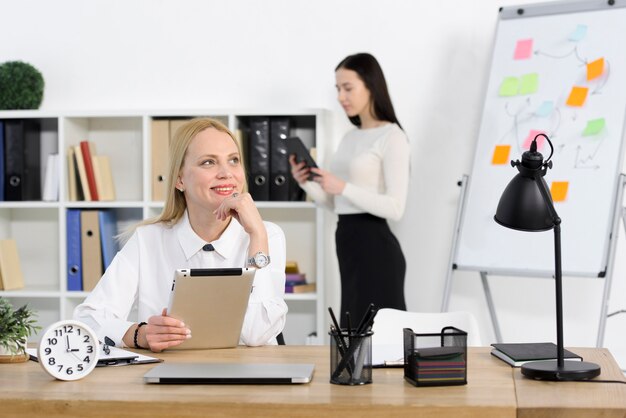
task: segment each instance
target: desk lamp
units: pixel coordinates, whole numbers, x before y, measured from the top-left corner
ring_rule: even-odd
[[[555,272],[557,335],[557,360],[550,360],[523,364],[521,370],[522,374],[527,377],[537,379],[559,381],[568,381],[590,379],[599,375],[601,370],[599,365],[590,362],[564,361],[562,299],[562,281],[560,227],[561,220],[556,211],[547,184],[543,178],[552,164],[551,158],[554,150],[552,143],[545,134],[538,134],[531,143],[530,150],[523,153],[521,161],[511,161],[511,165],[517,168],[519,172],[509,183],[501,196],[494,219],[499,224],[508,228],[522,231],[535,232],[554,229]],[[544,137],[550,145],[551,150],[549,158],[544,162],[542,153],[537,152],[537,139],[540,135]]]

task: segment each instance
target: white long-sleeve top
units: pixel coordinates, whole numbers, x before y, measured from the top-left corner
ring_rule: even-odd
[[[307,181],[302,187],[314,200],[338,214],[346,214],[369,213],[376,216],[396,221],[402,217],[405,209],[409,181],[410,147],[407,136],[398,125],[390,123],[376,128],[351,130],[343,138],[331,162],[331,173],[347,182],[342,194],[335,196],[325,193],[319,184],[313,181]]]
[[[202,247],[208,244],[193,231],[186,212],[180,221],[171,228],[161,223],[138,227],[129,240],[115,257],[99,282],[83,303],[74,309],[74,318],[87,323],[97,334],[102,342],[107,335],[119,346],[124,346],[122,338],[134,322],[127,320],[133,306],[137,303],[138,321],[146,321],[151,316],[161,314],[163,309],[167,307],[175,269],[192,268],[245,267],[248,259],[249,236],[234,217],[219,239],[210,243],[216,251],[203,251]],[[284,233],[276,224],[264,222],[269,240],[270,264],[256,272],[239,343],[253,346],[277,343],[275,337],[284,327],[287,310],[284,298],[286,250]]]

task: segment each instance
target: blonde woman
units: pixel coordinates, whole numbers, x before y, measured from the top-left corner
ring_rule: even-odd
[[[258,253],[267,256],[269,265],[251,265],[258,268],[243,325],[240,343],[253,346],[276,344],[276,337],[284,327],[287,309],[284,298],[286,246],[283,231],[275,224],[264,222],[247,189],[246,178],[240,146],[228,128],[218,121],[208,118],[198,118],[185,123],[176,133],[172,142],[166,201],[161,216],[141,222],[129,233],[130,238],[114,259],[95,288],[81,305],[74,310],[74,318],[83,321],[93,328],[102,340],[106,335],[119,346],[143,348],[158,352],[180,344],[194,334],[179,320],[167,316],[166,311],[174,270],[181,268],[248,267]],[[127,319],[132,307],[137,303],[139,324]]]

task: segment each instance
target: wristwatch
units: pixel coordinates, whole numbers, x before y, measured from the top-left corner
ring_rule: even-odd
[[[267,266],[270,262],[270,257],[262,252],[258,251],[254,256],[249,258],[247,262],[248,266],[251,267],[262,268]]]

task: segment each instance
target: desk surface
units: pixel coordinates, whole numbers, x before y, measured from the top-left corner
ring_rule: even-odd
[[[228,350],[180,351],[155,355],[169,362],[239,362],[314,363],[316,367],[313,383],[303,385],[144,385],[142,377],[154,364],[98,368],[84,379],[73,382],[62,382],[51,379],[35,362],[0,365],[0,416],[88,417],[95,416],[169,416],[232,416],[315,417],[335,415],[343,417],[393,417],[419,413],[419,417],[540,417],[547,416],[590,417],[595,416],[623,418],[626,414],[626,385],[618,384],[570,382],[539,382],[522,378],[520,371],[489,355],[489,348],[469,348],[468,353],[468,384],[463,386],[417,388],[403,381],[403,369],[374,369],[372,384],[354,387],[329,384],[329,346],[275,346],[252,348],[242,347]],[[611,355],[606,349],[573,349],[587,360],[601,364],[602,373],[598,380],[626,380]]]

